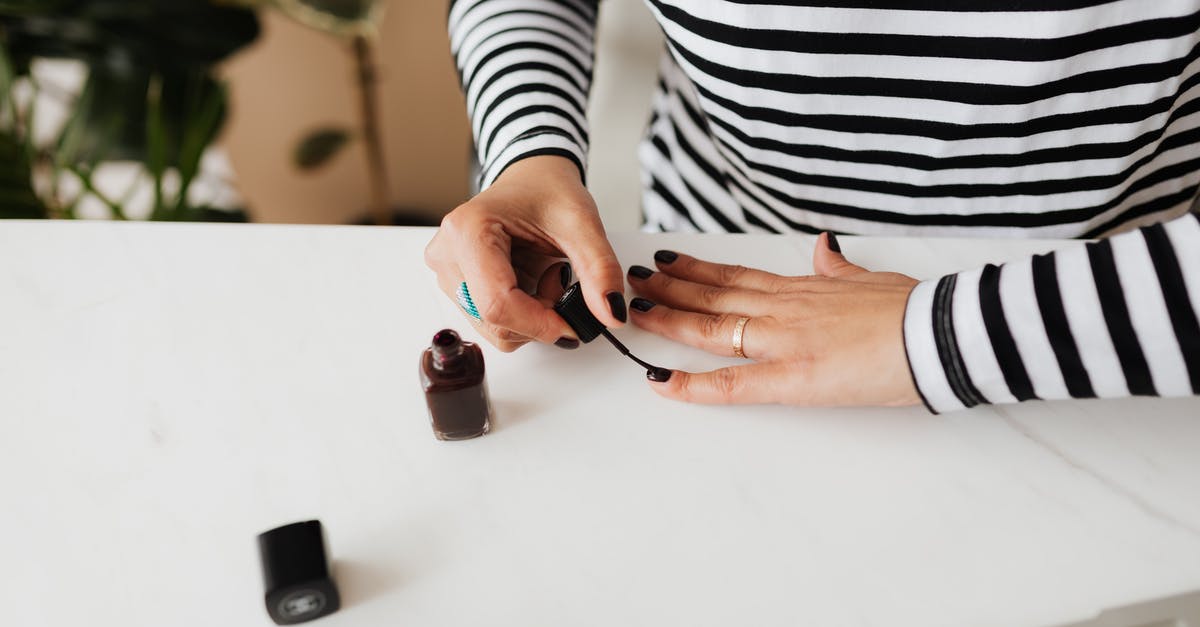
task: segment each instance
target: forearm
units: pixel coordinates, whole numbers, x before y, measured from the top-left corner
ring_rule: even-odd
[[[934,411],[950,411],[985,403],[1001,403],[1037,399],[1058,399],[1139,395],[1184,396],[1200,392],[1200,219],[1187,215],[1170,222],[1014,262],[955,274],[919,284],[909,297],[904,326],[905,343],[914,380],[927,405]]]
[[[583,175],[588,145],[586,105],[592,77],[596,2],[585,0],[454,0],[450,6],[449,25],[451,46],[461,78],[481,167],[481,189],[487,188],[511,163],[535,155],[557,155],[573,161]]]

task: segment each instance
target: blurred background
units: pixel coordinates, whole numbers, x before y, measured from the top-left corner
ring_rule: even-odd
[[[340,224],[359,223],[432,224],[472,194],[472,149],[469,128],[446,33],[447,0],[0,0],[0,216],[21,218],[199,220]],[[588,179],[609,230],[635,230],[641,223],[636,145],[644,129],[662,39],[642,0],[604,0],[601,9],[590,117],[594,129]]]

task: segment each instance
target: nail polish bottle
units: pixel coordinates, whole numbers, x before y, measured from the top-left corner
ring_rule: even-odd
[[[435,436],[442,440],[461,440],[477,437],[489,432],[492,411],[485,380],[485,369],[482,351],[478,345],[465,341],[452,329],[443,329],[434,336],[430,347],[423,351],[420,364],[420,375]]]

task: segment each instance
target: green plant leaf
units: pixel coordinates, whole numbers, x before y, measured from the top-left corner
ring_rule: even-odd
[[[83,89],[60,136],[56,154],[58,163],[92,165],[103,160],[122,160],[145,161],[149,158],[146,120],[150,113],[147,108],[147,96],[151,81],[150,70],[142,68],[116,72],[106,66],[91,66]],[[185,171],[193,160],[197,161],[205,146],[214,139],[224,119],[224,89],[201,68],[189,69],[170,68],[157,74],[161,84],[158,102],[164,146],[164,167],[178,167]]]
[[[342,128],[326,127],[313,131],[299,142],[294,151],[293,160],[296,166],[303,170],[310,170],[321,166],[341,150],[352,137],[351,132]]]
[[[9,133],[0,133],[0,218],[45,218],[49,216],[45,206],[36,195],[32,187],[31,169],[21,142]]]
[[[16,62],[36,57],[81,59],[92,65],[107,64],[113,67],[147,67],[152,68],[209,66],[225,58],[257,38],[259,29],[256,13],[246,8],[218,5],[206,0],[54,0],[46,3],[47,8],[4,10],[0,4],[0,25]],[[24,6],[44,1],[14,3]]]
[[[4,101],[0,104],[0,108],[7,108],[11,103],[9,97],[11,89],[16,78],[16,74],[6,49],[0,40],[0,98]]]
[[[144,112],[145,84],[139,80],[116,76],[100,68],[92,68],[60,134],[55,149],[54,160],[59,167],[85,166],[89,169],[103,159],[141,159],[141,130],[136,135],[132,129],[131,118],[126,115],[131,109],[136,112]],[[140,85],[140,94],[132,90]],[[135,98],[143,101],[140,105]]]
[[[186,114],[183,121],[182,136],[176,162],[179,170],[181,183],[175,208],[180,209],[186,205],[188,189],[199,172],[200,164],[205,149],[211,144],[222,125],[224,119],[227,96],[223,87],[201,76],[197,76],[188,92]]]
[[[152,176],[154,184],[154,207],[151,214],[151,220],[162,219],[165,206],[163,195],[163,179],[167,164],[167,133],[162,113],[162,81],[160,76],[153,76],[150,82],[145,96],[147,114],[145,119],[146,133],[146,149],[147,153],[146,166]]]
[[[64,0],[0,0],[0,15],[6,15],[11,16],[45,14],[61,8],[62,5],[66,3]]]

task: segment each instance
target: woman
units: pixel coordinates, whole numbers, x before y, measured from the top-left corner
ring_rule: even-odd
[[[655,254],[656,271],[638,265],[629,270],[634,325],[717,353],[745,355],[755,363],[698,374],[679,372],[651,386],[664,396],[697,402],[778,402],[802,404],[927,404],[934,412],[1023,399],[1200,394],[1200,221],[1189,213],[1200,183],[1200,0],[907,1],[647,0],[667,38],[647,136],[641,147],[646,225],[653,230],[820,233],[811,277],[784,277],[752,269],[715,265],[668,250]],[[518,277],[566,255],[585,288],[588,305],[606,325],[627,322],[622,274],[583,182],[588,130],[585,117],[597,3],[583,0],[458,0],[450,4],[450,32],[483,169],[480,194],[448,215],[425,255],[448,295],[468,289],[482,316],[477,328],[504,351],[534,339],[571,349],[579,343],[549,305],[560,291],[551,267],[532,296],[517,288]],[[922,282],[897,274],[866,271],[842,258],[833,233],[1009,237],[1111,237],[1044,255]]]

